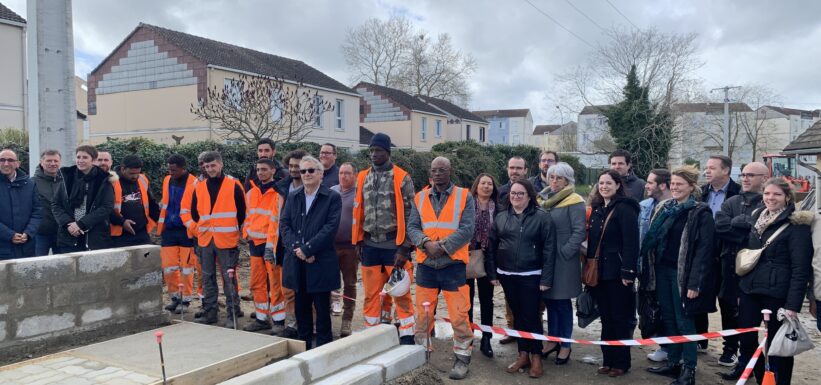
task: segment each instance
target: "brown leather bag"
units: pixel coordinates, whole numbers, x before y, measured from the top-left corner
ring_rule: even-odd
[[[611,217],[612,217],[613,212],[612,210],[607,216],[605,220],[595,254],[593,258],[587,258],[583,257],[582,261],[583,265],[581,279],[583,284],[589,287],[594,287],[598,285],[599,277],[599,272],[598,265],[601,247],[601,243],[608,224]]]

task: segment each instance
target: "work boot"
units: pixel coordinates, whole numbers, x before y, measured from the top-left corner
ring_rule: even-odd
[[[542,359],[540,353],[534,353],[530,355],[530,361],[531,365],[528,374],[530,378],[540,378],[543,374]]]
[[[680,376],[682,369],[682,365],[669,362],[667,364],[659,367],[651,367],[646,369],[647,372],[654,374],[665,376],[672,378],[677,378]]]
[[[489,358],[493,358],[494,357],[494,353],[491,344],[491,335],[487,334],[483,334],[480,344],[480,350],[482,354]]]
[[[243,328],[244,331],[253,332],[255,332],[263,330],[267,330],[271,328],[267,321],[263,321],[256,319],[252,321],[247,323]]]
[[[513,363],[507,367],[506,371],[509,373],[515,373],[526,368],[530,366],[530,360],[528,352],[519,352],[517,360]]]
[[[415,337],[413,336],[401,336],[400,339],[400,345],[415,345]]]
[[[352,332],[351,329],[351,320],[347,320],[343,319],[341,323],[340,333],[340,337],[345,337],[350,336]]]
[[[207,311],[202,311],[202,315],[195,318],[194,322],[204,324],[214,324],[218,322],[218,313],[217,309],[211,309]]]
[[[298,333],[296,329],[292,327],[286,327],[282,332],[277,335],[280,337],[285,338],[294,339],[298,338]]]
[[[285,325],[284,321],[274,321],[273,323],[272,321],[271,335],[276,336],[283,332],[285,329]]]
[[[180,304],[174,311],[175,314],[187,313],[188,309],[190,306],[190,301],[182,301]]]
[[[202,318],[205,313],[204,309],[201,308],[195,312],[194,315],[195,318]]]
[[[691,368],[684,367],[679,377],[674,381],[669,384],[671,385],[695,385],[695,369]]]
[[[170,312],[175,312],[180,303],[180,299],[177,297],[171,297],[171,303],[170,303],[164,307],[164,309]]]
[[[235,329],[236,325],[234,320],[231,316],[227,317],[224,327],[230,329]]]
[[[454,364],[449,374],[449,379],[460,380],[466,378],[468,372],[471,356],[455,354]]]
[[[721,378],[728,381],[737,381],[742,374],[747,364],[739,361],[730,373],[720,373]]]

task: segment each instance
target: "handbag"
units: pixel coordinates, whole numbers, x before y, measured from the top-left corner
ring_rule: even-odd
[[[466,268],[466,278],[469,279],[481,278],[486,276],[486,272],[484,262],[484,253],[482,249],[477,249],[469,251],[469,261]]]
[[[763,252],[791,223],[787,222],[777,229],[761,248],[757,249],[751,249],[745,248],[738,251],[735,262],[735,271],[738,276],[743,276],[751,272],[758,262]]]
[[[576,300],[577,311],[576,315],[578,319],[578,324],[580,328],[584,328],[598,318],[600,314],[595,301],[589,290],[583,290]]]
[[[808,350],[812,350],[814,346],[807,333],[797,318],[787,317],[784,308],[779,308],[777,315],[778,320],[783,322],[776,333],[769,347],[768,352],[769,356],[788,357],[792,357]]]
[[[582,275],[581,280],[583,284],[590,287],[594,287],[598,285],[599,275],[598,263],[600,254],[602,240],[608,224],[612,216],[613,212],[612,210],[607,216],[605,220],[595,254],[593,258],[583,258],[582,263],[583,261]]]

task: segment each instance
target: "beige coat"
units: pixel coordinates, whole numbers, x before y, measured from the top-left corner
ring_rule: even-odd
[[[821,215],[815,215],[812,224],[812,238],[814,249],[813,259],[812,263],[813,271],[812,289],[809,294],[814,295],[814,299],[821,299]]]

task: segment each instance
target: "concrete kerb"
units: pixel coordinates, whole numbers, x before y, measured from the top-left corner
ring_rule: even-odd
[[[270,384],[287,385],[303,385],[307,383],[300,368],[301,361],[290,359],[286,359],[247,373],[229,380],[221,383],[220,385],[266,385]]]
[[[379,354],[363,362],[363,365],[372,365],[380,368],[384,381],[390,381],[418,367],[422,366],[425,362],[425,350],[424,346],[418,345],[400,345]]]
[[[311,385],[379,385],[383,383],[382,371],[379,367],[371,365],[357,365],[311,383]]]
[[[296,355],[291,358],[302,362],[303,374],[309,380],[315,380],[323,377],[398,345],[399,341],[396,329],[393,325],[378,325],[333,342]],[[381,378],[381,368],[379,372]]]

